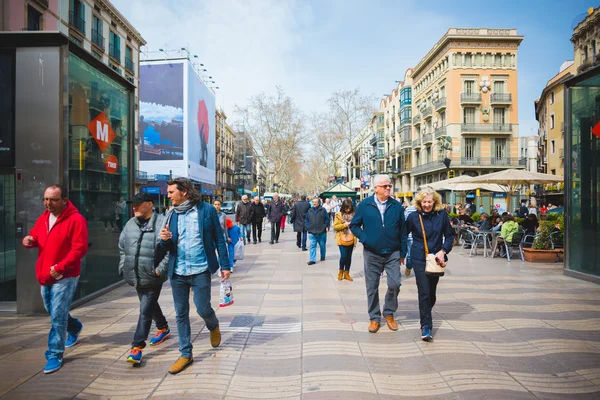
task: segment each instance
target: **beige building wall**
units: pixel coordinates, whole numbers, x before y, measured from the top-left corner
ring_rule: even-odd
[[[574,45],[574,56],[575,72],[580,73],[587,69],[600,64],[600,7],[588,9],[588,14],[574,29],[571,41]]]

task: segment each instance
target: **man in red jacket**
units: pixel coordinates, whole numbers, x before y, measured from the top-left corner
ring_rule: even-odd
[[[81,266],[81,260],[85,255],[88,249],[88,239],[87,222],[72,203],[68,201],[66,188],[56,185],[52,185],[45,190],[43,202],[46,210],[38,219],[28,235],[22,241],[26,248],[38,247],[38,257],[36,265],[36,277],[41,286],[41,293],[45,308],[49,312],[52,326],[49,334],[48,349],[45,353],[47,361],[44,373],[52,373],[61,368],[63,355],[65,347],[70,347],[76,344],[83,325],[80,321],[72,317],[69,312],[79,278]]]

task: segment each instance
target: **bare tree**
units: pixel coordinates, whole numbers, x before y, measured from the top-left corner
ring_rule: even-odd
[[[268,177],[272,186],[274,181],[278,182],[283,189],[289,189],[293,173],[290,169],[290,164],[301,156],[301,146],[306,140],[308,135],[304,127],[304,116],[291,98],[285,94],[282,88],[278,86],[274,96],[263,92],[250,98],[248,106],[243,107],[235,106],[241,117],[244,129],[253,139],[256,152],[266,160]]]
[[[311,138],[315,146],[315,149],[323,161],[324,167],[331,163],[333,164],[333,176],[339,176],[338,165],[343,156],[343,149],[346,143],[346,138],[336,127],[335,122],[328,113],[313,113],[311,120]]]
[[[329,108],[329,114],[328,116],[331,121],[331,130],[336,132],[339,137],[343,138],[347,147],[351,154],[355,151],[354,146],[356,146],[358,137],[361,131],[367,124],[372,117],[375,109],[374,106],[376,100],[373,95],[363,95],[358,88],[351,90],[346,90],[334,92],[328,100]],[[355,162],[353,157],[351,157],[351,170],[353,170]],[[339,152],[343,152],[340,148]]]

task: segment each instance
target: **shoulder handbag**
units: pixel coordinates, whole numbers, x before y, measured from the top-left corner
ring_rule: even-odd
[[[444,268],[438,262],[434,254],[429,253],[428,245],[425,231],[421,215],[419,213],[419,217],[422,230],[425,250],[426,258],[426,262],[425,271],[427,275],[436,276],[444,276]]]
[[[340,238],[340,245],[345,246],[353,246],[355,243],[355,237],[353,233],[352,233],[348,227],[344,230],[339,232]],[[341,214],[340,212],[340,217],[343,223],[343,217],[342,219]]]

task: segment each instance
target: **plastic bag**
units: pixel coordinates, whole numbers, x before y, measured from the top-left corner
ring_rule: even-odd
[[[244,259],[245,251],[245,246],[243,240],[239,240],[235,245],[234,250],[234,259],[235,261],[242,260]]]
[[[219,307],[226,307],[230,305],[234,304],[232,286],[230,279],[226,279],[221,281],[220,292]]]

